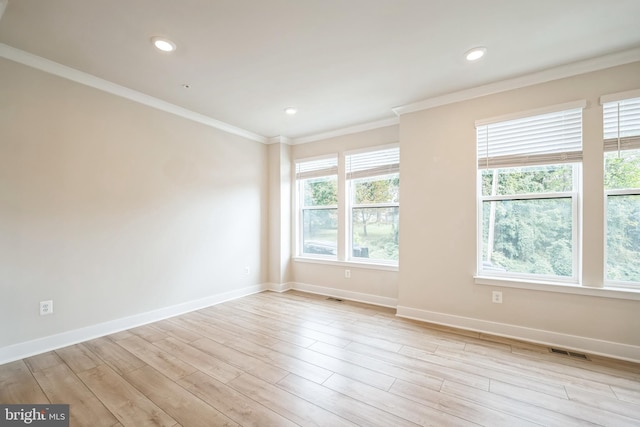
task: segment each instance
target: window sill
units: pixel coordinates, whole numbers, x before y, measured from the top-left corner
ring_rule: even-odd
[[[396,265],[388,264],[381,264],[369,262],[347,261],[342,261],[319,258],[301,257],[293,257],[294,262],[298,262],[307,263],[329,265],[335,266],[356,268],[371,269],[377,270],[398,272],[400,268]]]
[[[614,288],[610,287],[604,288],[589,287],[573,284],[526,280],[521,280],[508,278],[485,276],[474,276],[475,284],[493,286],[552,292],[600,297],[607,298],[631,300],[636,300],[640,301],[640,289],[636,290],[627,288]]]

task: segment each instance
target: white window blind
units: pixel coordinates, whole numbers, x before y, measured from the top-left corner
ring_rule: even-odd
[[[338,161],[337,157],[329,157],[331,158],[326,158],[310,160],[302,160],[296,162],[296,179],[303,179],[320,177],[334,175],[338,174]]]
[[[346,156],[346,175],[347,179],[353,179],[376,176],[390,174],[399,172],[400,154],[399,147],[395,147],[386,149],[354,154]]]
[[[492,123],[477,126],[477,138],[478,166],[481,169],[576,162],[582,160],[582,107],[542,114],[511,120]]]
[[[640,148],[640,97],[637,98],[627,99],[618,101],[603,103],[604,132],[604,151],[615,151]]]

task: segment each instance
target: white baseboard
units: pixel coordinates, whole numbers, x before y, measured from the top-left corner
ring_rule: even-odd
[[[289,283],[280,284],[274,283],[269,283],[268,286],[268,290],[280,293],[285,292],[292,289],[291,284]]]
[[[0,348],[0,364],[6,363],[132,328],[200,309],[267,290],[278,292],[284,292],[291,289],[338,298],[393,308],[397,308],[397,316],[461,329],[484,333],[582,352],[589,354],[605,356],[640,363],[640,346],[636,346],[584,337],[465,317],[401,306],[397,306],[397,299],[327,287],[294,282],[284,284],[268,283],[251,286],[164,308],[102,323]]]
[[[271,284],[260,284],[199,299],[156,310],[135,315],[77,329],[0,348],[0,364],[6,363],[82,342],[128,329],[190,312],[231,300],[257,293],[270,289]]]
[[[290,282],[284,285],[291,289],[332,297],[370,304],[392,308],[396,308],[397,304],[397,299],[370,294],[356,292],[339,289],[307,284],[295,282]]]
[[[402,306],[397,306],[397,316],[451,327],[536,343],[559,348],[635,362],[640,362],[640,346],[631,345],[585,337],[495,322],[435,312]]]

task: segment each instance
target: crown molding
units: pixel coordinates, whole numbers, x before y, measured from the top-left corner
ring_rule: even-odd
[[[400,121],[398,117],[391,118],[367,123],[344,128],[322,133],[299,138],[292,139],[290,144],[295,145],[308,143],[346,135],[357,133],[389,126],[398,125]]]
[[[262,143],[268,142],[266,137],[259,135],[176,105],[128,88],[61,64],[10,46],[0,43],[0,57],[76,82],[150,107],[232,134]],[[2,0],[0,0],[0,9]]]
[[[409,113],[525,87],[634,62],[640,61],[640,47],[586,60],[576,62],[518,77],[429,98],[418,102],[392,108],[397,117],[362,124],[298,138],[289,138],[285,136],[278,136],[269,138],[229,124],[103,79],[16,48],[0,43],[0,57],[112,94],[219,130],[265,144],[281,143],[291,145],[298,145],[366,131],[399,124],[399,116]],[[0,0],[0,20],[8,3],[8,0]]]
[[[526,87],[551,81],[583,74],[630,63],[640,61],[640,47],[618,52],[599,57],[576,62],[518,77],[504,80],[476,87],[429,98],[418,102],[392,108],[393,112],[399,116],[405,114],[463,101],[507,91]]]
[[[285,136],[280,135],[274,137],[268,138],[267,144],[275,144],[280,143],[288,145],[292,145],[292,140],[289,138]]]

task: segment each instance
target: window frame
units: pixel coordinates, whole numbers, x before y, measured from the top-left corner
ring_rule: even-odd
[[[608,206],[610,197],[623,196],[640,196],[640,188],[636,188],[632,189],[627,189],[605,190],[604,195],[604,202],[605,206],[604,211],[604,253],[603,262],[604,266],[603,275],[604,275],[603,279],[604,287],[608,288],[612,287],[617,288],[626,288],[640,290],[640,281],[633,281],[611,280],[607,278],[608,266],[608,250],[609,246],[608,241]]]
[[[600,101],[602,108],[603,142],[603,176],[606,176],[607,170],[607,154],[617,152],[619,154],[626,151],[638,151],[640,154],[640,129],[636,128],[634,129],[637,133],[630,135],[620,135],[620,128],[629,123],[621,123],[620,116],[620,103],[633,100],[637,110],[637,102],[640,101],[640,90],[629,91],[601,96]],[[603,244],[604,248],[603,255],[603,288],[619,288],[640,291],[640,281],[628,281],[608,279],[609,244],[608,240],[609,206],[609,202],[612,197],[625,196],[640,196],[640,187],[613,189],[607,189],[603,182],[604,203],[603,222]],[[616,136],[607,135],[607,116],[606,107],[611,104],[617,104],[616,130],[618,132]],[[637,125],[640,120],[631,122]]]
[[[538,193],[533,193],[487,196],[482,195],[482,171],[509,169],[505,167],[501,168],[477,169],[477,176],[478,190],[477,219],[477,276],[488,277],[495,277],[519,280],[527,280],[573,284],[578,284],[581,276],[581,241],[580,237],[581,199],[580,184],[582,180],[582,163],[569,163],[572,167],[572,185],[573,191]],[[572,219],[571,230],[572,240],[572,276],[562,276],[534,274],[515,272],[487,271],[483,269],[483,247],[484,243],[483,232],[484,217],[483,212],[483,203],[488,202],[534,200],[554,200],[556,199],[571,199]],[[546,164],[543,166],[554,166],[559,164]]]
[[[347,159],[350,155],[369,153],[395,148],[400,149],[400,144],[396,143],[374,146],[361,149],[318,156],[295,159],[293,171],[294,181],[294,206],[294,246],[295,250],[294,260],[303,262],[318,263],[329,265],[342,265],[391,271],[398,271],[399,260],[390,260],[353,257],[351,220],[352,208],[369,207],[375,208],[386,207],[396,207],[400,210],[400,202],[394,202],[378,204],[353,204],[351,196],[351,179],[347,179]],[[304,206],[304,181],[309,178],[298,178],[298,165],[303,163],[328,159],[337,159],[337,167],[334,174],[323,176],[336,176],[337,182],[337,205],[325,206]],[[338,214],[336,256],[308,253],[304,253],[304,235],[303,210],[310,210],[326,209],[336,209]],[[382,177],[395,173],[399,174],[399,159],[397,169],[392,172],[384,172],[365,176]],[[364,178],[362,176],[353,179]]]
[[[535,109],[476,121],[476,145],[478,150],[476,170],[476,241],[476,282],[492,278],[500,280],[523,282],[532,282],[576,286],[581,282],[582,270],[582,147],[579,152],[572,149],[565,153],[533,154],[525,152],[516,155],[509,153],[506,162],[499,157],[491,157],[488,139],[486,149],[482,148],[480,139],[481,127],[493,125],[500,125],[513,120],[535,121],[535,117],[550,114],[567,114],[574,110],[580,109],[580,141],[583,137],[583,111],[586,106],[586,100],[581,100],[563,104]],[[483,264],[483,229],[484,225],[483,204],[487,202],[557,199],[571,198],[571,211],[572,277],[516,272],[485,270]],[[561,164],[572,164],[572,191],[545,193],[535,193],[488,196],[482,194],[482,172],[488,170],[498,170],[539,165],[552,166]],[[489,138],[489,127],[482,132]],[[480,156],[484,150],[485,156]]]
[[[350,178],[347,166],[349,156],[364,154],[393,149],[398,149],[398,157],[400,154],[400,145],[396,143],[383,145],[356,150],[345,151],[341,157],[345,165],[345,173],[344,177],[345,189],[345,231],[344,235],[345,241],[345,261],[352,263],[397,267],[399,264],[399,255],[397,260],[388,260],[372,258],[353,257],[353,209],[364,208],[373,208],[396,207],[400,213],[400,201],[398,197],[398,203],[389,202],[374,204],[357,204],[353,202],[353,182],[362,178],[373,178],[396,174],[400,177],[400,160],[398,160],[397,170],[381,170],[380,173],[366,173],[366,176],[358,176]],[[400,251],[400,246],[398,242],[398,254]],[[398,219],[398,228],[399,226],[399,217]]]
[[[294,163],[294,167],[296,194],[295,198],[296,204],[295,226],[296,228],[296,256],[306,258],[333,261],[338,260],[338,248],[340,241],[340,225],[338,220],[337,228],[336,247],[336,255],[317,254],[304,252],[304,211],[315,210],[336,210],[336,217],[339,217],[339,192],[337,188],[339,184],[339,172],[338,174],[339,157],[336,153],[328,155],[311,157],[307,158],[296,159]],[[335,177],[336,183],[336,205],[305,206],[304,202],[305,198],[305,190],[304,185],[307,180],[325,177]],[[314,176],[298,177],[298,165],[308,163],[325,160],[332,160],[335,159],[336,166],[323,172],[320,169]]]
[[[354,244],[353,239],[353,213],[354,209],[381,208],[397,208],[399,217],[400,202],[394,202],[372,203],[360,204],[354,203],[353,185],[355,181],[363,178],[347,179],[346,192],[346,207],[345,211],[347,216],[346,223],[346,259],[352,262],[367,263],[373,263],[385,265],[398,265],[399,260],[388,260],[376,258],[369,258],[357,257],[353,255]],[[374,178],[395,175],[399,176],[399,172],[372,176],[367,178]],[[398,228],[399,226],[399,218],[398,219]],[[399,243],[398,245],[398,253],[399,251]]]

